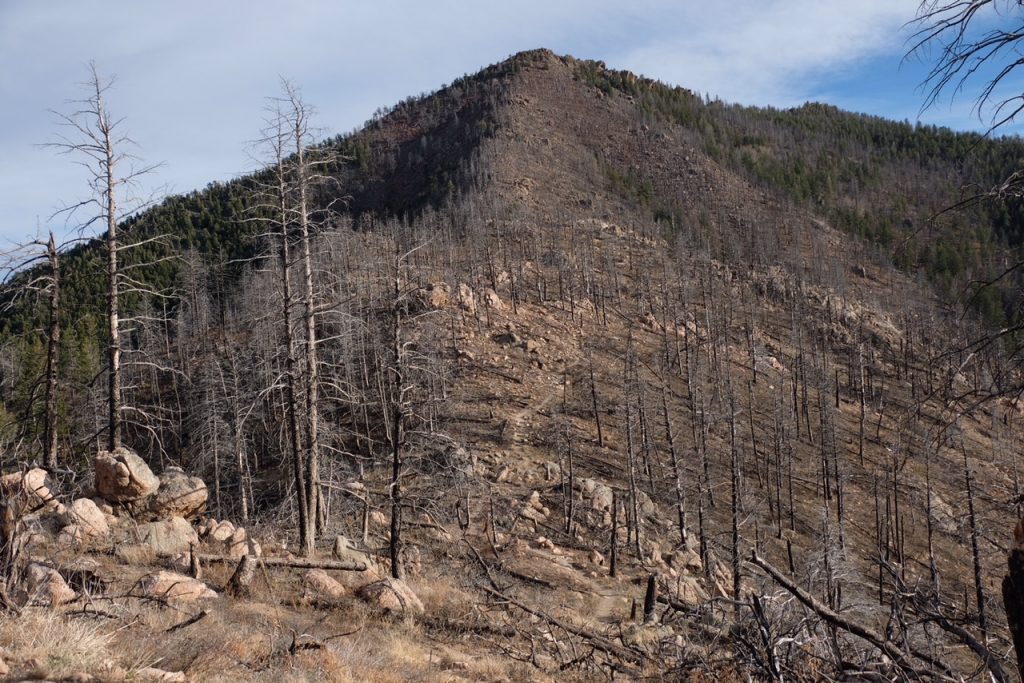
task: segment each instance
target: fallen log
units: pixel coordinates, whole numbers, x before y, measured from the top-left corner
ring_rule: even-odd
[[[364,572],[369,569],[368,563],[362,562],[354,562],[331,560],[319,560],[307,558],[261,557],[250,556],[260,564],[267,567],[281,567],[307,569],[315,569]],[[193,556],[203,563],[215,564],[220,563],[237,564],[241,558],[223,555],[197,553]],[[157,556],[166,559],[176,556],[168,553],[162,553]]]

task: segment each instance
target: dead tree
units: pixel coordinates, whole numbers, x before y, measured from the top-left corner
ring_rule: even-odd
[[[312,242],[313,231],[317,227],[311,202],[311,195],[316,185],[324,180],[319,170],[335,158],[320,148],[312,148],[311,108],[306,104],[295,86],[285,80],[282,85],[283,95],[280,101],[289,130],[293,152],[289,162],[291,187],[293,196],[292,207],[293,221],[297,229],[302,269],[302,317],[304,325],[304,378],[306,417],[306,526],[306,554],[311,554],[317,533],[324,527],[326,511],[320,486],[321,443],[320,438],[320,367],[318,349],[320,341],[318,337],[319,301],[315,287]]]
[[[114,80],[101,78],[94,64],[90,64],[86,98],[72,103],[77,109],[70,114],[56,113],[62,126],[69,132],[47,145],[79,159],[82,166],[88,169],[91,194],[88,198],[62,209],[70,218],[81,210],[90,213],[78,229],[84,231],[97,224],[105,229],[107,297],[107,353],[108,373],[107,446],[112,450],[121,445],[123,432],[122,377],[122,340],[121,297],[127,281],[121,269],[120,252],[141,244],[123,244],[118,231],[120,218],[140,208],[137,202],[129,201],[121,192],[136,186],[141,176],[152,171],[156,166],[138,166],[136,157],[127,151],[135,143],[121,131],[123,119],[114,118],[106,106],[106,95]],[[157,241],[155,236],[144,241]]]
[[[289,455],[292,467],[297,500],[296,510],[299,534],[299,544],[305,554],[310,554],[316,540],[310,533],[308,494],[308,474],[303,455],[299,415],[300,390],[297,364],[298,346],[294,326],[294,287],[291,277],[292,247],[290,231],[292,212],[287,155],[290,149],[290,126],[279,102],[271,106],[262,137],[257,143],[270,158],[269,178],[258,187],[259,196],[253,207],[254,219],[266,225],[268,236],[276,242],[279,271],[281,316],[280,329],[284,344],[285,368],[283,379]]]
[[[51,230],[47,240],[39,239],[18,246],[3,255],[0,271],[5,277],[0,277],[0,281],[6,289],[4,301],[0,302],[0,313],[12,310],[23,301],[39,296],[45,296],[47,300],[46,342],[47,348],[45,378],[45,402],[42,447],[43,460],[48,468],[55,469],[58,465],[58,408],[60,373],[61,325],[61,298],[60,265],[61,249]],[[45,266],[36,268],[43,261]]]

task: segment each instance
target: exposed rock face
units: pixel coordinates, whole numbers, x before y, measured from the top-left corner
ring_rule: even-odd
[[[138,501],[156,492],[161,481],[154,475],[146,463],[134,452],[124,447],[120,447],[112,451],[100,451],[95,460],[95,488],[101,497],[111,502],[124,503]]]
[[[188,476],[180,467],[169,467],[159,478],[159,489],[150,502],[150,511],[161,519],[175,516],[186,519],[193,519],[205,512],[208,496],[208,489],[201,478]]]
[[[326,571],[319,569],[309,569],[303,577],[304,597],[308,599],[317,598],[334,600],[346,597],[348,592],[344,586],[329,575]]]
[[[173,517],[169,519],[140,525],[138,529],[139,537],[141,543],[152,548],[157,555],[172,555],[188,551],[191,545],[198,543],[198,537],[195,531],[187,521],[180,517]]]
[[[389,578],[371,583],[359,589],[357,595],[362,599],[378,607],[384,611],[402,615],[415,614],[422,614],[425,610],[423,604],[407,584],[399,579]]]
[[[55,569],[40,563],[32,562],[26,567],[24,584],[19,592],[25,604],[40,604],[53,607],[69,602],[75,599],[78,595],[68,585],[62,576]]]
[[[152,598],[178,602],[190,602],[217,597],[217,593],[211,589],[203,582],[183,575],[168,571],[158,571],[147,575],[141,578],[135,587],[134,594]]]
[[[448,305],[450,297],[450,287],[445,283],[444,282],[433,283],[417,291],[417,297],[421,305],[425,308],[436,310],[444,307]]]
[[[67,525],[78,527],[84,535],[91,537],[102,537],[108,535],[110,530],[106,517],[93,500],[84,498],[75,499],[65,510],[61,520]]]
[[[667,557],[671,566],[680,571],[693,575],[697,575],[703,573],[703,564],[699,554],[692,549],[679,549]]]

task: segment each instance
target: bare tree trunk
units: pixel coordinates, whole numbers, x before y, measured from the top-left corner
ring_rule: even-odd
[[[291,84],[285,83],[284,88],[290,112],[286,115],[291,127],[291,135],[295,150],[292,163],[294,171],[293,185],[297,193],[298,204],[294,213],[297,220],[304,290],[302,295],[303,315],[305,331],[305,370],[304,375],[306,420],[305,497],[306,505],[303,553],[308,556],[313,552],[318,532],[326,523],[319,473],[320,458],[319,373],[316,305],[312,255],[309,198],[311,180],[309,162],[306,156],[305,142],[310,133],[308,117],[310,112],[297,91]]]
[[[685,507],[685,497],[682,479],[682,472],[680,466],[667,404],[666,392],[663,390],[662,396],[663,414],[665,425],[666,440],[669,448],[675,488],[678,520],[680,531],[680,539],[684,549],[689,549],[689,541],[687,529],[687,517]]]
[[[730,387],[730,434],[731,456],[731,540],[733,584],[733,599],[737,601],[741,600],[741,567],[739,523],[741,487],[739,450],[736,438],[736,419],[735,398]]]
[[[405,401],[404,348],[401,337],[402,331],[402,320],[400,304],[400,298],[402,294],[402,256],[397,256],[395,264],[393,311],[394,321],[392,340],[393,365],[391,369],[393,374],[393,384],[391,400],[392,423],[390,431],[392,456],[392,479],[390,488],[391,500],[390,544],[389,545],[392,576],[397,579],[405,579],[405,570],[402,559],[402,456],[406,411]],[[399,250],[396,234],[396,250]]]
[[[105,201],[105,212],[107,233],[108,321],[108,362],[109,366],[108,383],[108,449],[113,450],[121,446],[122,436],[121,405],[121,347],[119,317],[119,286],[116,189],[114,141],[112,137],[110,121],[102,103],[102,93],[97,80],[96,94],[98,103],[98,128],[103,137],[105,161],[103,168],[106,182]]]
[[[979,547],[979,531],[978,531],[974,497],[971,476],[966,449],[962,442],[961,444],[964,460],[965,484],[967,497],[971,540],[973,567],[979,627],[983,635],[987,638],[986,602],[985,598]]]
[[[617,575],[617,551],[618,543],[617,538],[618,526],[618,494],[613,490],[611,516],[612,520],[610,541],[609,558],[610,576],[614,579]]]
[[[636,481],[636,467],[632,433],[632,417],[629,402],[627,397],[626,414],[627,465],[630,494],[631,519],[633,524],[633,537],[635,554],[638,562],[643,563],[643,555],[641,541],[641,525],[640,518],[639,493]]]
[[[658,592],[657,587],[657,574],[649,574],[647,583],[643,608],[643,624],[653,624],[656,620],[656,612],[657,596]]]
[[[283,151],[279,144],[276,150],[277,158],[279,217],[279,258],[281,273],[283,328],[286,348],[286,374],[285,395],[289,434],[289,441],[297,498],[297,510],[299,533],[299,544],[305,554],[309,554],[314,541],[309,536],[306,474],[301,450],[296,387],[296,347],[292,319],[292,287],[290,275],[290,250],[288,230],[288,210]]]
[[[602,428],[599,411],[593,363],[593,358],[592,354],[588,354],[589,370],[591,390],[592,406],[598,437],[598,446],[604,448],[604,442]]]
[[[59,365],[61,329],[60,312],[60,301],[61,291],[59,254],[53,233],[51,230],[47,247],[47,256],[51,273],[49,312],[49,324],[47,370],[46,408],[44,448],[44,459],[48,468],[55,469],[58,465],[58,432],[57,425]]]
[[[401,533],[402,529],[402,495],[401,482],[402,458],[401,454],[402,426],[404,419],[402,408],[398,404],[394,406],[391,444],[392,450],[391,514],[390,527],[390,542],[389,546],[392,576],[397,579],[404,579],[405,573],[401,557],[402,547]]]

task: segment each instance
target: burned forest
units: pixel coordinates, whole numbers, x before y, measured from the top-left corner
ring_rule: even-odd
[[[875,119],[818,104],[780,110],[730,105],[598,63],[534,49],[378,112],[356,132],[325,139],[299,85],[283,81],[252,138],[252,173],[153,203],[137,196],[137,178],[160,169],[135,157],[127,121],[106,110],[107,81],[94,70],[85,105],[65,116],[55,150],[95,163],[90,199],[67,207],[82,227],[72,245],[51,236],[9,252],[0,304],[0,676],[54,680],[588,681],[593,680],[1020,680],[1015,643],[1024,644],[1023,484],[1024,382],[1015,345],[1019,323],[1018,204],[977,204],[944,214],[964,185],[998,180],[1024,152],[1021,142]]]

